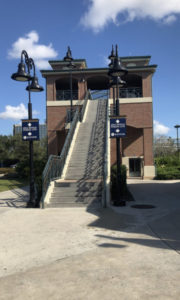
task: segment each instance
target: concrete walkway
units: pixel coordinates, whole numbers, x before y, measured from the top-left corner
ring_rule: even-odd
[[[90,299],[119,299],[127,300],[138,299],[169,299],[180,299],[180,287],[179,283],[180,275],[180,181],[166,182],[128,180],[129,187],[136,201],[127,203],[127,207],[112,207],[108,209],[94,210],[82,208],[66,208],[41,210],[37,209],[15,209],[4,207],[0,208],[1,215],[0,222],[0,300],[18,299],[49,300],[69,299],[73,300]],[[132,204],[144,204],[155,205],[154,209],[140,209],[132,208]]]
[[[3,191],[5,192],[0,192],[0,213],[2,212],[1,208],[5,207],[20,208],[25,208],[27,204],[29,192],[29,188],[27,185],[27,187],[12,189],[14,190]]]

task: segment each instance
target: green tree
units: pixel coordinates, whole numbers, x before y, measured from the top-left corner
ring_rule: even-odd
[[[18,159],[18,163],[16,169],[17,172],[20,177],[24,177],[29,178],[30,171],[29,162],[29,142],[25,141],[22,141],[21,137],[16,137],[15,143],[14,154],[17,159]],[[33,142],[33,155],[34,169],[34,173],[35,177],[37,177],[41,176],[46,162],[47,160],[47,139],[42,140],[44,141],[37,141]]]
[[[18,176],[26,178],[29,178],[30,169],[29,168],[29,142],[25,141],[22,141],[22,139],[21,135],[10,136],[2,136],[1,134],[0,139],[0,158],[1,166],[9,166],[12,164],[17,163],[17,167],[16,169]],[[41,175],[45,164],[47,159],[47,140],[45,137],[44,140],[34,142],[33,144],[34,152],[33,156],[34,166],[34,173],[35,177],[37,177]]]
[[[171,155],[175,153],[176,149],[175,141],[170,137],[162,136],[158,136],[154,138],[154,155],[155,157]]]
[[[14,137],[10,135],[8,136],[6,136],[0,135],[0,163],[1,167],[6,166],[6,167],[16,162],[17,161],[14,156]]]

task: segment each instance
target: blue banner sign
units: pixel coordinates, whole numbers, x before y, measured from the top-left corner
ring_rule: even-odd
[[[126,120],[125,118],[115,117],[114,118],[110,118],[110,138],[121,138],[126,136]]]
[[[29,120],[22,120],[22,137],[23,141],[34,141],[39,140],[39,120],[37,119],[33,119]]]

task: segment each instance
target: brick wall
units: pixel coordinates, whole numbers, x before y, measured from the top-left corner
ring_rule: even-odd
[[[66,114],[67,106],[61,106],[57,107],[47,107],[47,125],[48,145],[48,152],[49,156],[51,154],[57,155],[60,151],[62,147],[61,143],[59,140],[60,136],[63,136],[63,141],[66,134],[66,133],[64,129],[64,125],[66,120]]]
[[[49,77],[48,79],[47,77],[47,100],[50,101],[56,100],[56,93],[55,82],[53,77]]]
[[[120,104],[120,116],[126,116],[127,133],[126,137],[121,139],[121,156],[125,156],[129,157],[138,156],[136,157],[144,156],[144,165],[150,166],[153,165],[153,140],[152,117],[152,103],[136,103],[132,104]],[[116,164],[116,139],[111,139],[111,165]]]
[[[144,133],[144,165],[146,166],[150,166],[154,164],[153,153],[153,129],[151,128],[145,128],[143,129]]]
[[[152,103],[135,103],[133,104],[121,104],[120,107],[120,115],[124,115],[127,116],[127,125],[138,128],[151,127],[152,127]]]
[[[127,137],[121,139],[121,153],[120,153],[122,157],[137,156],[137,157],[142,156],[143,156],[144,149],[143,140],[143,130],[139,128],[138,129],[133,127],[127,126]],[[111,165],[112,165],[116,163],[116,140],[117,139],[113,138],[111,140]]]
[[[144,73],[146,74],[142,74],[142,83],[143,97],[152,97],[152,76],[151,72],[150,74],[148,73]]]

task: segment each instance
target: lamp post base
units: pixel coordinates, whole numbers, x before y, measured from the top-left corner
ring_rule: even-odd
[[[30,199],[28,200],[27,205],[26,207],[29,208],[36,208],[37,206],[36,200],[33,196],[33,199],[31,194],[30,196]]]
[[[29,201],[28,200],[27,205],[26,207],[29,208],[35,208],[36,207],[35,202]]]
[[[114,202],[114,206],[126,206],[126,201],[124,200],[115,200]]]

